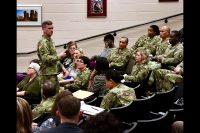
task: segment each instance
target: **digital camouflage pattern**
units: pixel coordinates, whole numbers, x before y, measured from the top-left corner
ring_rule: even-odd
[[[121,49],[117,48],[113,48],[112,52],[109,54],[107,58],[109,63],[111,66],[110,68],[118,70],[125,70],[126,68],[126,66],[130,58],[130,54],[131,55],[128,48]]]
[[[155,55],[156,51],[157,44],[161,39],[159,35],[157,35],[152,38],[151,38],[146,34],[142,36],[141,36],[131,48],[130,50],[132,54],[133,54],[136,49],[140,47],[144,47],[148,49],[149,49],[150,53],[153,55]]]
[[[135,99],[136,99],[136,97],[134,89],[122,84],[120,84],[118,85],[112,89],[104,96],[102,101],[100,107],[108,110],[111,108],[115,107],[119,107],[127,105],[132,101]]]
[[[87,67],[85,70],[81,72],[82,71],[79,71],[76,77],[77,78],[75,78],[73,83],[67,84],[63,87],[66,89],[73,90],[73,91],[80,90],[87,90],[87,88],[91,72]]]

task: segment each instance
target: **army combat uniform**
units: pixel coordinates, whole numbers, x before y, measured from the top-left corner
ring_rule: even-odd
[[[57,76],[58,72],[58,64],[60,59],[57,55],[57,53],[53,42],[52,39],[43,35],[41,39],[39,40],[37,48],[37,53],[41,64],[40,68],[41,84],[42,86],[46,80],[50,80],[51,82],[55,84],[58,93],[59,88],[59,84]]]
[[[107,58],[109,63],[111,66],[110,68],[118,70],[122,70],[122,71],[126,69],[126,66],[130,58],[130,53],[128,48],[121,49],[117,48],[113,48],[112,52],[109,54]]]
[[[176,83],[182,81],[183,79],[182,75],[183,73],[183,61],[177,66],[180,66],[182,68],[180,73],[178,73],[178,74],[173,71],[165,69],[159,69],[152,72],[149,79],[148,84],[151,85],[152,85],[154,81],[155,83],[156,91],[167,91],[171,89]]]
[[[145,79],[146,79],[150,71],[150,69],[148,65],[148,62],[147,62],[143,64],[136,64],[133,66],[131,74],[124,77],[125,81],[137,82],[141,82]]]
[[[77,78],[75,78],[73,83],[66,84],[64,87],[66,89],[68,89],[73,92],[79,90],[87,90],[87,86],[88,86],[89,79],[91,72],[87,67],[84,71],[79,71],[76,77]]]
[[[165,39],[167,40],[160,40],[157,45],[156,50],[155,57],[160,55],[164,54],[167,48],[170,44],[169,42],[169,38]]]
[[[50,97],[45,100],[42,100],[40,104],[35,107],[32,111],[33,115],[33,119],[38,117],[44,113],[47,112],[51,112],[52,107],[55,100],[55,96],[51,97]]]
[[[118,85],[110,90],[109,91],[103,98],[102,102],[101,103],[100,107],[108,110],[111,108],[117,107],[121,107],[127,105],[132,101],[135,99],[136,99],[135,91],[131,88],[122,84],[118,84]]]
[[[171,45],[169,45],[164,54],[159,56],[161,59],[162,69],[163,67],[164,66],[169,66],[167,67],[172,66],[173,66],[172,69],[177,65],[183,60],[183,45],[180,43],[177,44],[173,46]]]
[[[158,43],[161,39],[160,36],[157,35],[151,38],[146,34],[142,36],[141,36],[131,48],[130,50],[132,54],[133,54],[136,49],[140,47],[144,47],[148,49],[149,49],[150,53],[153,55],[155,55],[157,45],[157,41]]]

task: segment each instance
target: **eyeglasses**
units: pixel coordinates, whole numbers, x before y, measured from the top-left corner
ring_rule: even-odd
[[[78,59],[76,61],[81,63],[85,63],[82,61],[84,60]]]

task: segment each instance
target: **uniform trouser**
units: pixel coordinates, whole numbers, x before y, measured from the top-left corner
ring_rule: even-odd
[[[177,74],[173,71],[164,69],[159,69],[152,72],[154,73],[151,74],[149,83],[152,84],[152,82],[155,82],[156,91],[167,91],[169,90],[175,85],[176,81],[180,81],[184,78],[181,75]]]
[[[57,94],[59,91],[59,86],[60,88],[58,79],[57,74],[55,75],[40,75],[41,79],[41,89],[42,87],[46,80],[47,81],[51,81],[55,86]],[[42,94],[42,93],[41,92],[41,94]]]

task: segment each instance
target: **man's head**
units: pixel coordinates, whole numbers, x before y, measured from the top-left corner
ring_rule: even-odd
[[[53,25],[52,21],[48,20],[46,22],[45,20],[42,24],[42,26],[43,34],[49,37],[51,37],[53,33]]]
[[[106,34],[108,35],[104,36],[104,41],[106,49],[107,47],[110,48],[114,47],[114,36],[111,34]]]
[[[53,84],[50,80],[46,80],[42,86],[42,94],[44,98],[48,98],[56,95],[56,88],[55,84]]]
[[[167,26],[162,26],[160,29],[160,36],[163,40],[169,37],[170,35],[170,28]]]
[[[74,120],[74,122],[78,122],[79,115],[80,109],[80,100],[75,97],[71,95],[67,95],[69,96],[65,96],[63,97],[59,100],[57,105],[58,109],[57,114],[61,117],[61,121],[62,123],[62,119],[67,119],[65,118],[72,120]]]
[[[175,45],[179,42],[180,42],[180,33],[178,31],[174,30],[175,31],[171,31],[169,40],[170,44]]]
[[[128,38],[126,37],[121,37],[119,43],[119,48],[122,49],[126,48],[128,44]]]

